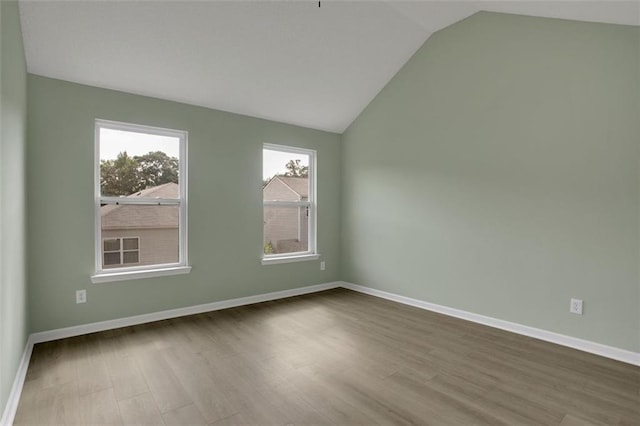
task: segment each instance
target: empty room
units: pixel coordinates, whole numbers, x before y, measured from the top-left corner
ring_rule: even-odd
[[[552,425],[557,426],[640,425],[640,1],[284,1],[0,0],[0,425]]]

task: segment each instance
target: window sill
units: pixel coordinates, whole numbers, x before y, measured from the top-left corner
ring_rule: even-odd
[[[191,266],[178,266],[176,267],[172,267],[159,269],[141,270],[121,272],[105,273],[105,272],[97,274],[91,276],[92,283],[100,283],[131,280],[136,279],[158,277],[185,274],[191,273]]]
[[[261,261],[262,265],[267,265],[287,263],[316,260],[320,258],[320,254],[304,254],[302,255],[297,255],[278,257],[264,258],[263,257]]]

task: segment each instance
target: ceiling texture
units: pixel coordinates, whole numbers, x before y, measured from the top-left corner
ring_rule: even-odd
[[[343,132],[421,45],[435,32],[481,10],[536,16],[640,26],[640,1],[403,1],[322,1],[320,8],[317,1],[95,1],[48,1],[20,0],[20,12],[28,69],[30,73],[84,84],[185,103],[339,133]]]

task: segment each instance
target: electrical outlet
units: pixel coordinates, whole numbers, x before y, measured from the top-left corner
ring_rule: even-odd
[[[327,268],[326,267],[325,261],[321,261],[320,264],[320,270],[323,271]]]
[[[570,302],[570,313],[579,314],[577,315],[582,315],[583,311],[583,300],[578,299],[574,299],[572,298]]]
[[[82,290],[77,290],[76,293],[76,304],[85,303],[87,302],[86,290],[84,289]]]

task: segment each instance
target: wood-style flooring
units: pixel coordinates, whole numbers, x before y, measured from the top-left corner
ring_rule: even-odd
[[[35,345],[15,421],[16,425],[75,424],[117,424],[200,425],[258,424],[262,425],[315,424],[552,425],[640,425],[640,368],[571,349],[346,290],[340,289],[147,324]]]

